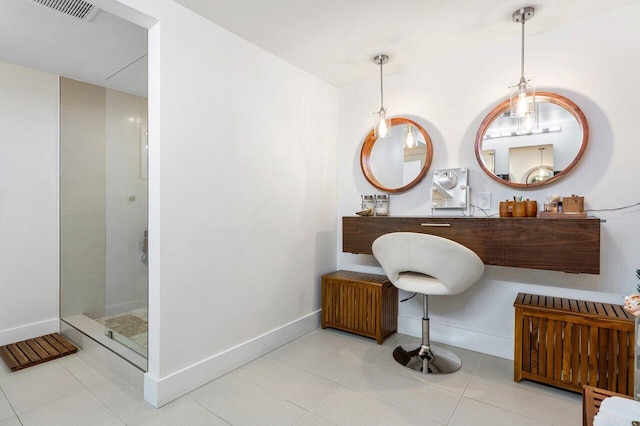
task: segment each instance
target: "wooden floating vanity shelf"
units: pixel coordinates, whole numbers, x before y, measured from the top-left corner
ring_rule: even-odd
[[[578,273],[600,274],[600,220],[596,218],[563,219],[513,218],[392,217],[343,217],[343,252],[362,254],[372,254],[371,246],[374,240],[381,235],[393,232],[411,232],[431,234],[455,241],[471,249],[488,265],[506,266]]]

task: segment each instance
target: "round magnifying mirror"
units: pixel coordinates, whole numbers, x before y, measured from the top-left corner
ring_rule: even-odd
[[[396,193],[405,191],[415,186],[424,178],[430,166],[433,154],[431,140],[427,132],[420,125],[413,121],[405,118],[392,118],[390,131],[386,137],[375,138],[373,129],[367,136],[363,144],[360,158],[361,168],[366,179],[375,187],[385,192]]]
[[[536,109],[534,117],[525,119],[512,118],[509,114],[509,99],[503,101],[492,110],[483,121],[478,131],[475,144],[476,156],[481,168],[493,179],[508,186],[522,188],[535,187],[550,184],[568,173],[578,162],[582,156],[587,145],[589,132],[586,118],[578,106],[569,99],[554,93],[540,92],[536,94]]]

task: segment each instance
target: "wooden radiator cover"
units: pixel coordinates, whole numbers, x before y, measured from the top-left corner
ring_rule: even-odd
[[[392,285],[386,276],[342,270],[322,276],[322,328],[330,327],[358,334],[363,336],[375,338],[380,345],[386,337],[397,330],[398,302],[398,289]]]
[[[620,305],[593,302],[562,298],[519,293],[514,303],[515,311],[515,337],[514,378],[516,382],[527,379],[581,393],[583,384],[627,395],[633,395],[635,324],[634,317],[626,312]]]

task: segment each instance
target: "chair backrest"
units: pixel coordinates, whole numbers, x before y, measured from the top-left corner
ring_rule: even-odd
[[[456,242],[443,238],[427,234],[404,232],[397,232],[383,235],[376,239],[372,245],[373,253],[391,282],[395,283],[403,272],[414,272],[428,275],[442,282],[444,286],[448,288],[447,294],[457,294],[466,290],[478,280],[484,272],[484,265],[481,259],[470,249]]]

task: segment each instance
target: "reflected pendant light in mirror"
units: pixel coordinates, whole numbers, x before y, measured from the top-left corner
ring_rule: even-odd
[[[380,83],[381,105],[380,110],[374,114],[374,136],[377,138],[383,138],[388,135],[391,127],[391,122],[386,109],[384,107],[383,82],[383,65],[388,63],[389,59],[388,55],[380,54],[373,58],[373,62],[380,66]]]
[[[545,149],[545,147],[538,148],[540,155],[540,166],[535,170],[531,171],[528,175],[526,180],[527,184],[542,182],[554,176],[552,167],[545,166],[543,156]]]
[[[522,28],[521,41],[521,75],[518,83],[509,87],[510,111],[511,117],[518,119],[518,133],[528,133],[537,126],[535,91],[535,86],[532,77],[525,77],[524,72],[524,50],[525,28],[525,22],[534,16],[534,7],[524,7],[514,12],[512,16],[513,22],[520,23]]]
[[[407,132],[405,140],[405,147],[409,149],[413,148],[417,146],[416,136],[415,135],[413,126],[409,125],[407,125]]]

